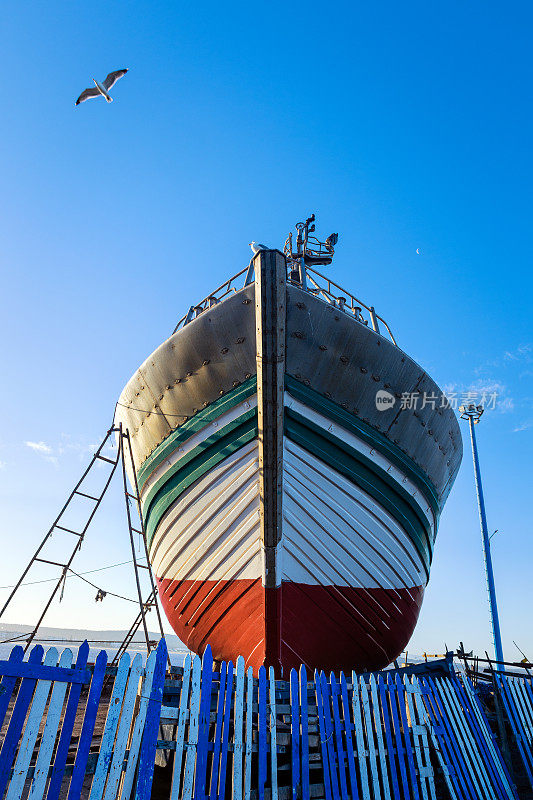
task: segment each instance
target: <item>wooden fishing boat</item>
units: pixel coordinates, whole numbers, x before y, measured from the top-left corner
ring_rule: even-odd
[[[283,250],[260,250],[245,269],[188,312],[171,336],[141,365],[123,390],[116,408],[116,422],[129,430],[138,483],[150,556],[163,606],[173,629],[190,649],[201,653],[209,643],[216,659],[234,660],[242,653],[248,666],[272,665],[279,671],[304,664],[309,668],[374,670],[389,664],[404,649],[414,629],[429,576],[439,517],[461,462],[462,444],[457,419],[434,381],[397,344],[382,317],[318,272],[315,267],[332,262],[336,234],[321,243],[312,237],[314,217],[298,225],[295,246],[290,235]]]

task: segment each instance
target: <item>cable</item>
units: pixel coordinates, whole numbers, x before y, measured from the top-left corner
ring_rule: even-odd
[[[147,410],[136,408],[132,406],[127,405],[117,401],[116,405],[123,407],[129,410],[136,411],[140,413],[149,414],[154,414],[163,416],[168,417],[174,417],[187,418],[187,415],[181,414],[173,414],[152,410]]]
[[[70,568],[69,567],[69,571],[74,575],[97,590],[99,593],[103,591],[104,595],[108,595],[112,596],[134,603],[138,606],[138,601],[112,592],[111,591],[103,590],[95,584],[80,575]]]
[[[106,570],[132,563],[132,559],[105,567],[99,568],[81,573],[83,575],[90,574]],[[37,581],[22,583],[19,588],[23,586],[27,586],[40,584],[57,581],[57,578],[53,578],[49,579],[45,579]],[[14,588],[15,584],[10,586],[1,586],[0,590]]]

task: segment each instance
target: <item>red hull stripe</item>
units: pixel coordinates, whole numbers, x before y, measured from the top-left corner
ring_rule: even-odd
[[[344,586],[324,586],[285,582],[277,589],[264,589],[260,579],[225,581],[171,581],[158,579],[161,599],[167,616],[176,633],[191,650],[202,653],[209,642],[215,659],[234,660],[243,654],[247,665],[256,670],[263,664],[279,667],[280,660],[284,671],[299,667],[302,662],[310,669],[356,671],[381,669],[393,661],[404,649],[414,630],[425,590],[420,586],[407,589],[367,589]],[[276,609],[279,630],[267,630],[265,622],[269,606]]]
[[[256,376],[253,376],[236,389],[226,394],[206,408],[201,410],[190,419],[183,423],[160,443],[144,462],[137,474],[138,486],[141,491],[150,474],[184,442],[211,422],[252,395],[256,393],[257,387]]]

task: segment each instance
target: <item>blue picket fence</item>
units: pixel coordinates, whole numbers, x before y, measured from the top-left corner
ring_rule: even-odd
[[[4,734],[0,756],[0,799],[17,800],[24,796],[31,800],[57,800],[60,796],[75,800],[81,798],[87,776],[92,775],[90,800],[111,800],[115,798],[146,800],[150,799],[167,657],[166,643],[162,640],[143,665],[140,654],[131,661],[129,654],[123,655],[119,663],[108,704],[104,730],[95,747],[95,726],[106,678],[107,653],[100,652],[91,670],[87,664],[89,646],[86,641],[80,648],[74,665],[72,652],[68,648],[59,655],[54,646],[45,653],[40,645],[33,648],[27,661],[23,661],[23,647],[15,646],[8,661],[0,661],[0,725]],[[74,736],[75,726],[80,734]]]
[[[527,779],[533,791],[533,695],[532,680],[530,675],[518,676],[509,676],[495,671],[493,677],[495,688],[503,702],[504,709],[514,737]]]
[[[0,798],[7,800],[68,797],[107,800],[150,797],[156,761],[168,760],[171,779],[167,795],[173,800],[372,800],[436,800],[446,794],[454,800],[510,800],[518,796],[478,698],[465,675],[452,670],[405,675],[396,671],[350,676],[291,670],[288,682],[276,680],[273,670],[262,667],[255,678],[242,659],[214,664],[209,646],[202,658],[187,656],[182,667],[174,667],[165,674],[167,650],[163,640],[143,665],[141,657],[125,654],[111,677],[105,652],[100,653],[91,667],[87,666],[88,644],[81,647],[74,663],[72,652],[35,647],[24,662],[22,648],[15,647],[8,661],[0,662],[0,718],[2,730],[0,757]],[[530,684],[497,676],[498,685],[533,788],[533,695]]]
[[[308,676],[303,665],[298,673],[293,669],[288,682],[275,681],[273,670],[260,669],[256,680],[240,657],[235,665],[223,662],[214,669],[209,647],[203,657],[186,658],[183,669],[174,669],[174,681],[167,682],[161,720],[165,737],[158,742],[159,751],[173,752],[171,800],[223,800],[226,796],[239,800],[397,800],[437,800],[436,767],[451,798],[470,800],[510,800],[518,796],[479,702],[466,678],[453,673],[443,676],[402,676],[394,671],[364,676],[326,676],[323,672]]]

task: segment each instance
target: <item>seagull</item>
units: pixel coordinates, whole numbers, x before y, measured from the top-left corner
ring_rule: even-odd
[[[121,69],[108,74],[102,84],[93,78],[95,84],[95,88],[88,88],[82,92],[76,101],[75,106],[87,100],[101,96],[105,98],[108,103],[112,102],[113,98],[108,93],[117,81],[127,73],[128,69]]]
[[[259,251],[269,249],[266,245],[258,243],[254,241],[253,241],[249,243],[249,244],[255,256]]]

